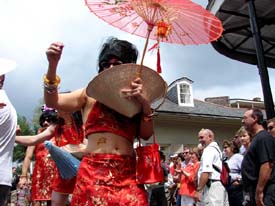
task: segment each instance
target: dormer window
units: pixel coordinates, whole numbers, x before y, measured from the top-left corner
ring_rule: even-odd
[[[193,107],[194,107],[193,93],[192,86],[193,81],[185,77],[181,77],[183,78],[178,79],[169,85],[167,94],[167,98],[171,101],[180,106]]]
[[[179,82],[177,85],[178,100],[179,106],[194,106],[193,97],[192,87],[191,82],[183,80],[184,81]]]

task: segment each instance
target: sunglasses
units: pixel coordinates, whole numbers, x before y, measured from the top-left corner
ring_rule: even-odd
[[[222,147],[225,149],[226,149],[229,147],[227,146]]]
[[[47,122],[46,121],[50,123],[52,122],[52,119],[47,117],[47,118],[44,119],[43,122]]]
[[[268,126],[267,128],[270,132],[274,127],[273,126]]]
[[[112,63],[107,61],[103,61],[100,63],[100,67],[103,68],[108,68],[112,65],[115,66],[123,64],[123,62],[121,61],[117,61]]]

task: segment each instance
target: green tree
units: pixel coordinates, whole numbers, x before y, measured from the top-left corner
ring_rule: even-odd
[[[21,131],[20,135],[33,135],[34,133],[29,122],[27,121],[26,117],[18,115],[18,124],[20,127]],[[19,162],[23,160],[25,156],[26,147],[22,145],[16,145],[14,148],[13,157],[13,161],[19,161]]]
[[[21,131],[20,135],[33,135],[34,133],[30,124],[27,120],[26,117],[18,115],[18,123],[20,126]]]
[[[40,128],[39,119],[42,113],[41,108],[41,107],[44,103],[44,101],[45,100],[41,99],[39,101],[38,107],[37,105],[33,111],[33,117],[32,119],[33,129],[36,134],[39,128]]]

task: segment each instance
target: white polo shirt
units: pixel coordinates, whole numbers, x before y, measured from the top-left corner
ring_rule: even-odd
[[[12,157],[15,139],[16,128],[17,124],[17,115],[15,110],[9,99],[6,94],[6,92],[2,89],[0,89],[0,102],[7,104],[1,109],[0,110],[0,185],[6,185],[11,186],[12,178]]]
[[[210,173],[209,179],[214,180],[220,180],[220,173],[213,168],[213,164],[219,168],[221,169],[222,168],[222,164],[221,157],[222,154],[218,145],[216,142],[211,142],[203,151],[203,152],[200,163],[200,167],[198,173],[198,179],[199,179],[202,172],[206,172]]]

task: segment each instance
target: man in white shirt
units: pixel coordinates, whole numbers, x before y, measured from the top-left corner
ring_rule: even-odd
[[[198,184],[195,195],[195,200],[200,201],[202,205],[215,206],[229,206],[228,200],[228,196],[226,191],[220,180],[220,173],[213,168],[213,165],[221,169],[222,167],[222,163],[221,158],[222,154],[218,145],[215,141],[214,134],[210,129],[201,129],[198,134],[199,142],[205,147],[202,154],[199,171],[198,172]]]
[[[4,82],[5,78],[5,74],[13,69],[15,65],[11,62],[0,58],[0,205],[6,205],[7,198],[10,192],[11,185],[12,181],[12,161],[13,149],[15,140],[17,121],[17,116],[16,112],[7,95],[3,87]]]

